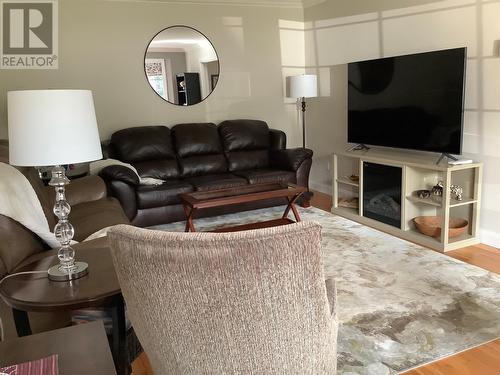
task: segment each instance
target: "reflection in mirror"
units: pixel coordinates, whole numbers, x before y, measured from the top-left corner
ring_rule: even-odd
[[[217,54],[211,42],[200,32],[190,27],[184,26],[173,26],[160,31],[150,42],[146,51],[144,63],[146,76],[150,85],[158,95],[172,104],[181,105],[190,105],[199,103],[211,94],[217,84],[219,76],[219,62]]]

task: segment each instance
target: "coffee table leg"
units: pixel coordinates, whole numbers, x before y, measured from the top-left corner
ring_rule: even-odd
[[[292,202],[291,206],[294,216],[296,220],[296,222],[300,222],[301,220],[301,218],[295,204],[293,203]]]
[[[16,329],[17,333],[19,337],[27,336],[32,334],[32,331],[30,326],[28,314],[27,312],[22,310],[18,310],[13,308],[12,311]]]
[[[283,219],[287,218],[290,210],[291,209],[293,213],[297,223],[301,221],[301,219],[297,209],[295,205],[296,200],[299,198],[300,194],[297,195],[295,195],[292,199],[288,198],[287,199],[289,203],[288,204],[283,215]]]
[[[126,327],[124,303],[123,299],[121,296],[112,310],[112,324],[113,328],[112,347],[112,353],[118,375],[130,374],[126,337]]]
[[[193,220],[193,216],[196,210],[185,205],[183,206],[186,216],[186,221],[185,232],[195,232],[195,230]]]

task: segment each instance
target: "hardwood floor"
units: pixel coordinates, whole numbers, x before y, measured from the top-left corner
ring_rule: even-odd
[[[152,369],[148,358],[146,354],[142,353],[132,364],[132,375],[153,375],[154,373]]]
[[[500,374],[500,339],[491,342],[444,359],[434,362],[404,373],[404,375],[496,375]],[[450,256],[465,262],[488,270],[500,274],[500,250],[483,244],[447,252],[446,255]],[[154,375],[146,355],[143,353],[132,365],[132,375]],[[315,191],[311,202],[312,206],[331,212],[332,200],[330,195]]]
[[[472,264],[495,273],[500,274],[500,250],[496,248],[482,244],[464,248],[451,251],[445,254],[453,257],[467,263]]]
[[[500,372],[500,338],[494,341],[452,356],[423,366],[410,371],[405,372],[401,375],[498,375]]]

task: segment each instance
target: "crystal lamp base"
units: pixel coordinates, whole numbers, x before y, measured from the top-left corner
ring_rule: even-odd
[[[53,281],[68,281],[80,278],[88,274],[88,264],[85,262],[80,262],[78,261],[74,263],[75,268],[74,268],[73,272],[69,273],[62,268],[60,264],[53,266],[48,270],[48,278]]]

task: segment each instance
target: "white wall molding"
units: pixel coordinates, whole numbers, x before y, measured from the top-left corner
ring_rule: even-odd
[[[490,231],[492,230],[481,229],[480,231],[480,235],[481,243],[498,248],[499,250],[500,248],[500,233],[498,232]]]

